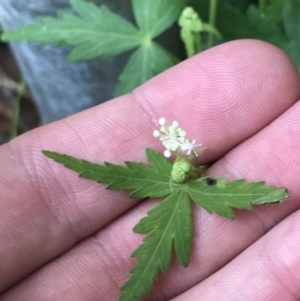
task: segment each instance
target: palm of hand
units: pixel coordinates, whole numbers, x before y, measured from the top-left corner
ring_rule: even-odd
[[[295,68],[282,52],[270,45],[256,41],[238,41],[219,46],[190,59],[150,81],[133,93],[64,120],[35,130],[1,147],[0,156],[1,167],[0,230],[0,276],[1,301],[28,300],[88,300],[115,301],[120,295],[119,288],[128,278],[128,272],[135,262],[129,256],[141,242],[143,237],[133,233],[132,228],[156,202],[152,200],[139,203],[128,199],[126,193],[105,190],[104,186],[78,178],[71,172],[49,161],[40,154],[40,149],[50,149],[99,162],[99,160],[120,163],[126,160],[136,161],[144,159],[144,148],[149,147],[157,148],[159,144],[152,136],[153,120],[161,116],[182,121],[189,133],[209,149],[203,156],[205,162],[216,161],[209,171],[212,176],[225,176],[230,179],[245,178],[250,181],[265,180],[274,186],[287,186],[292,198],[282,205],[273,205],[256,208],[253,213],[239,211],[235,221],[226,220],[197,208],[194,215],[196,233],[190,266],[186,270],[175,261],[168,275],[160,275],[150,296],[145,296],[142,300],[293,300],[300,297],[298,270],[300,266],[300,256],[297,251],[300,229],[299,203],[300,159],[298,155],[300,108],[296,103],[300,94],[299,76]]]

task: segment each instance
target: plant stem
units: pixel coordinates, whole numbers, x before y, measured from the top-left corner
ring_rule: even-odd
[[[265,12],[267,5],[267,0],[259,0],[259,8],[262,13],[266,13]]]
[[[210,0],[210,4],[209,19],[209,24],[213,27],[215,27],[216,16],[217,12],[217,4],[218,6],[217,0]],[[210,48],[214,46],[214,34],[211,32],[209,32],[208,41],[208,48]]]
[[[198,53],[200,53],[202,51],[201,38],[200,33],[199,34],[198,32],[193,34],[194,36],[194,40],[195,54]]]
[[[17,137],[17,133],[19,121],[20,103],[21,98],[25,90],[26,86],[24,79],[23,78],[19,84],[19,86],[17,92],[13,109],[12,122],[11,134],[10,138],[12,139],[16,137]]]

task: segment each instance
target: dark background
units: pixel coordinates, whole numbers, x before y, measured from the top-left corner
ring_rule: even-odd
[[[17,98],[19,85],[21,81],[21,75],[16,62],[7,44],[0,43],[0,144],[7,142],[10,138],[12,117],[14,105]],[[20,105],[20,116],[18,130],[19,134],[23,133],[38,126],[40,123],[39,117],[35,106],[29,93],[27,91],[21,96]]]

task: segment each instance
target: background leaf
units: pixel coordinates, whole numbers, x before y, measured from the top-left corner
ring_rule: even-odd
[[[122,190],[134,190],[130,195],[131,198],[160,197],[170,194],[178,185],[170,183],[170,174],[168,169],[164,172],[158,171],[142,163],[130,162],[125,162],[127,166],[122,166],[109,163],[105,163],[102,165],[89,162],[84,160],[80,160],[67,155],[48,151],[43,151],[43,154],[57,162],[62,164],[66,167],[78,173],[80,177],[97,181],[97,182],[109,184],[108,185],[107,189]],[[161,162],[166,159],[159,153],[151,150],[151,161]],[[161,169],[165,165],[167,168],[167,163],[161,165]]]
[[[291,57],[297,65],[299,71],[300,69],[300,1],[298,0],[290,0],[291,3],[287,5],[284,9],[283,14],[283,18],[284,26],[289,42],[287,48],[287,52]]]
[[[205,22],[209,22],[209,13],[210,1],[204,0],[188,0],[188,5],[192,6],[197,12],[202,20]],[[218,12],[219,6],[229,5],[239,10],[240,12],[245,13],[247,9],[252,2],[255,2],[252,0],[218,0],[217,14]],[[217,17],[218,19],[219,17],[219,13]]]
[[[221,5],[228,4],[237,8],[242,12],[246,12],[248,6],[252,4],[254,3],[252,2],[256,2],[258,1],[248,0],[219,0],[219,2]]]
[[[149,232],[142,243],[131,256],[140,259],[130,272],[132,274],[130,278],[121,289],[123,293],[119,301],[129,301],[138,300],[143,293],[149,293],[151,289],[153,281],[157,276],[160,268],[165,274],[169,269],[172,256],[172,247],[174,242],[176,254],[180,261],[184,266],[188,265],[190,259],[191,243],[191,239],[193,235],[191,206],[189,198],[185,192],[177,190],[160,203],[154,208],[150,210],[145,218],[141,219],[139,223],[135,226],[134,231],[140,233]]]
[[[283,11],[286,5],[287,6],[290,2],[290,0],[270,0],[269,3],[269,4],[266,8],[266,14],[265,14],[268,21],[272,23],[276,23],[282,20]]]
[[[250,6],[247,12],[247,16],[243,15],[239,10],[229,5],[225,5],[219,7],[218,13],[217,24],[216,24],[222,35],[225,40],[231,40],[248,38],[259,39],[269,42],[279,47],[283,48],[287,45],[287,40],[285,36],[283,31],[278,27],[276,25],[272,25],[256,7]]]
[[[289,196],[285,188],[277,188],[270,186],[266,186],[264,182],[256,182],[245,184],[245,180],[238,180],[227,183],[225,178],[219,178],[215,180],[217,182],[213,185],[207,185],[204,178],[203,178],[187,183],[187,191],[191,199],[210,213],[215,212],[219,215],[233,220],[235,216],[231,208],[252,210],[252,205],[280,202],[288,198]]]
[[[181,12],[185,6],[188,0],[163,0],[165,1],[157,0],[132,0],[133,9],[136,21],[140,29],[143,33],[151,38],[155,38],[156,37],[172,25],[178,19]]]
[[[159,45],[153,42],[148,42],[150,43],[144,45],[134,52],[124,69],[122,73],[119,77],[119,84],[117,88],[116,95],[118,96],[130,92],[140,85],[156,75],[160,73],[174,65],[177,61],[175,57],[170,54],[169,52]]]
[[[249,7],[245,16],[237,9],[229,5],[220,5],[218,9],[217,26],[221,33],[224,39],[228,41],[237,39],[250,38],[259,39],[271,43],[285,51],[294,61],[300,71],[300,0],[273,0],[266,10],[266,14],[263,14],[259,9],[254,6]]]
[[[250,6],[247,12],[247,18],[254,33],[255,38],[263,40],[273,44],[283,49],[287,46],[287,39],[285,34],[283,30],[278,25],[273,22],[262,13],[259,9],[254,6]]]
[[[139,30],[126,20],[116,14],[113,13],[104,6],[99,7],[92,3],[80,0],[71,0],[71,4],[79,16],[60,12],[57,18],[46,17],[39,19],[37,23],[26,25],[19,29],[4,32],[2,36],[2,41],[19,41],[40,42],[44,44],[55,43],[62,45],[70,45],[75,46],[74,50],[70,53],[69,59],[73,61],[93,58],[98,57],[102,58],[115,55],[133,48],[142,44],[143,39]]]

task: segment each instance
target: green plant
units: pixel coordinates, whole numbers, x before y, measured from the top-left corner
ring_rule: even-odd
[[[40,42],[44,44],[55,43],[61,45],[70,45],[75,47],[69,56],[69,60],[73,61],[112,56],[136,48],[119,77],[119,84],[115,95],[119,95],[129,92],[152,77],[179,62],[178,58],[153,40],[166,30],[180,18],[181,36],[186,48],[188,57],[215,45],[215,37],[218,37],[217,43],[244,38],[260,39],[272,43],[287,52],[292,58],[300,70],[300,34],[299,30],[300,18],[300,0],[258,0],[258,8],[253,0],[163,0],[131,0],[137,27],[121,17],[113,13],[104,6],[99,7],[92,3],[81,0],[69,0],[77,15],[59,12],[57,18],[45,17],[38,20],[36,24],[26,25],[22,28],[5,32],[2,36],[2,41],[17,41]],[[197,17],[198,26],[191,27],[183,25],[183,21],[181,13],[186,5],[192,6]]]
[[[238,3],[234,0],[228,1],[224,0],[220,0],[216,14],[216,21],[215,25],[222,36],[223,41],[228,41],[247,38],[254,39],[259,39],[268,42],[277,46],[283,50],[293,59],[300,71],[300,0],[260,0],[258,7],[251,1],[242,0]],[[194,8],[205,22],[209,19],[209,8],[207,0],[192,0],[192,4]]]
[[[59,12],[57,18],[47,17],[39,19],[36,24],[27,25],[18,30],[8,31],[3,34],[2,40],[9,41],[20,41],[24,40],[32,42],[37,41],[43,44],[54,43],[61,45],[71,45],[75,47],[69,56],[69,60],[73,61],[96,58],[96,57],[103,58],[121,53],[136,48],[138,48],[132,55],[119,78],[120,82],[116,94],[119,95],[130,91],[147,80],[178,62],[178,59],[161,46],[154,41],[155,38],[176,22],[182,10],[186,6],[187,0],[166,0],[163,2],[159,0],[131,0],[135,17],[138,28],[123,18],[112,12],[104,6],[99,7],[92,3],[81,0],[70,0],[72,7],[77,15],[61,12]],[[167,5],[168,11],[163,10]]]
[[[180,32],[182,41],[185,45],[187,56],[190,57],[202,51],[203,47],[201,39],[201,33],[205,32],[209,33],[209,46],[213,44],[213,37],[216,36],[220,37],[220,33],[216,29],[215,27],[208,23],[204,23],[199,16],[193,9],[192,7],[188,7],[183,10],[179,20],[179,25],[181,28]]]
[[[179,126],[178,122],[174,121],[171,125],[167,125],[165,118],[159,120],[160,130],[154,130],[154,136],[161,140],[166,149],[163,155],[149,148],[145,150],[150,166],[140,162],[125,162],[125,166],[116,165],[111,163],[97,164],[55,152],[43,151],[44,155],[78,173],[80,177],[107,184],[107,189],[114,190],[131,190],[130,198],[135,199],[164,197],[164,200],[148,212],[146,217],[142,218],[133,229],[135,233],[146,233],[143,243],[133,252],[132,257],[138,258],[138,262],[130,272],[131,276],[121,289],[122,293],[119,301],[130,301],[139,300],[144,293],[149,293],[153,282],[161,269],[166,274],[170,267],[173,248],[180,263],[185,267],[189,265],[193,234],[192,219],[192,202],[202,207],[210,213],[214,212],[219,215],[233,220],[236,216],[231,208],[251,210],[253,205],[282,202],[289,197],[287,190],[283,187],[277,189],[271,186],[266,186],[264,182],[248,183],[241,179],[229,182],[223,177],[212,179],[204,174],[206,166],[197,167],[195,158],[203,152],[205,148],[198,149],[200,145],[196,145],[195,140],[186,139],[186,133]],[[173,162],[168,159],[173,154],[177,157]]]

